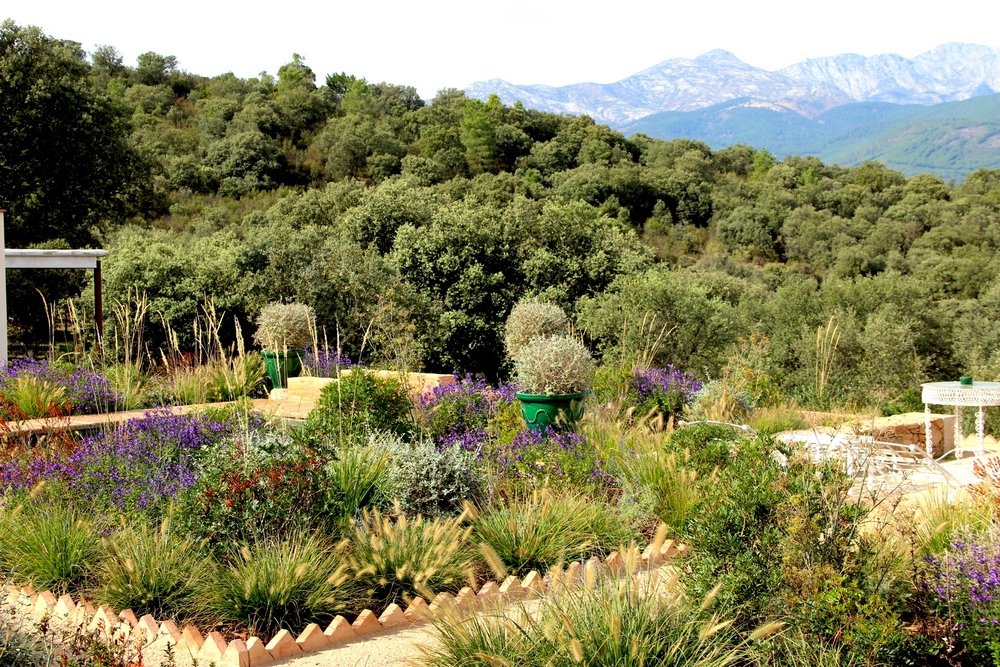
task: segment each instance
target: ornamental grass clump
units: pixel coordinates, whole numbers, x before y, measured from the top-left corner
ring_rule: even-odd
[[[15,581],[29,583],[39,590],[49,589],[58,595],[77,590],[84,584],[97,557],[98,550],[93,528],[80,513],[71,508],[52,503],[36,504],[30,500],[0,517],[0,566],[11,574]]]
[[[312,621],[324,626],[349,606],[351,597],[346,564],[335,547],[315,536],[294,533],[283,541],[266,540],[244,548],[231,555],[231,565],[222,568],[204,584],[199,595],[200,605],[205,612],[222,623],[233,624],[262,637],[271,637],[283,628],[298,632]]]
[[[687,599],[677,578],[654,573],[630,578],[601,577],[588,580],[583,586],[559,588],[557,593],[541,598],[538,609],[529,611],[525,606],[514,606],[489,614],[479,614],[471,618],[444,614],[435,623],[436,643],[423,649],[421,664],[427,667],[451,667],[455,665],[482,665],[530,667],[571,667],[577,665],[596,667],[641,667],[656,666],[719,667],[735,663],[745,656],[742,644],[729,628],[729,622],[707,612],[711,599],[698,604]],[[771,632],[777,627],[771,626],[758,630],[752,638]]]
[[[404,604],[406,599],[446,591],[456,591],[467,585],[475,585],[474,568],[476,564],[475,552],[468,543],[472,528],[464,525],[465,515],[450,519],[426,519],[420,516],[408,519],[404,514],[394,518],[381,514],[376,508],[363,513],[355,522],[350,539],[350,561],[355,580],[364,590],[366,595],[381,606],[394,602]]]
[[[118,402],[118,398],[107,379],[97,373],[63,364],[55,364],[48,361],[25,358],[16,358],[0,369],[0,417],[30,418],[75,413],[90,414],[111,410]]]
[[[296,303],[286,304],[275,302],[263,307],[257,319],[257,330],[254,334],[254,340],[264,351],[277,352],[303,349],[313,341],[315,328],[315,311],[311,306]]]
[[[522,351],[531,341],[539,337],[567,335],[569,322],[566,313],[559,306],[532,298],[519,302],[513,309],[508,317],[505,327],[504,342],[509,356],[513,359],[518,359]]]
[[[592,356],[585,346],[573,337],[564,335],[536,338],[530,342],[520,351],[515,363],[517,378],[525,393],[537,395],[561,395],[578,393],[588,389],[594,378],[595,366]]]
[[[637,537],[636,531],[623,520],[607,503],[569,494],[554,494],[543,490],[526,497],[488,508],[473,519],[474,540],[480,544],[488,563],[499,575],[508,573],[521,576],[533,570],[545,571],[549,568],[560,563],[583,559],[596,555],[602,556],[620,545],[629,543]]]
[[[157,530],[145,522],[137,522],[126,526],[104,539],[102,556],[96,569],[97,584],[94,598],[117,609],[131,609],[139,616],[149,614],[157,618],[171,618],[190,617],[196,592],[200,587],[206,573],[211,571],[212,567],[202,554],[199,544],[193,539],[180,536],[169,529],[169,521],[165,520]]]

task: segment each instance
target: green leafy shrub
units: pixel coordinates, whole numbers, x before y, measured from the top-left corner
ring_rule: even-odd
[[[526,393],[537,394],[567,394],[580,392],[586,390],[594,379],[595,366],[591,354],[582,343],[569,336],[551,336],[532,339],[520,351],[515,363],[518,380]]]
[[[395,519],[383,515],[376,509],[363,513],[356,522],[350,538],[350,563],[356,582],[365,589],[366,594],[383,606],[391,602],[404,603],[404,599],[445,591],[456,591],[468,583],[474,583],[475,554],[468,541],[472,528],[463,526],[465,516],[449,519],[408,518],[401,514]]]
[[[180,618],[191,615],[193,599],[211,565],[206,561],[197,542],[190,538],[181,537],[168,529],[169,523],[165,520],[158,531],[143,523],[128,525],[105,539],[103,552],[96,569],[96,599],[117,609],[131,609],[139,616],[150,614],[157,618]]]
[[[98,550],[93,528],[79,511],[53,503],[38,504],[28,501],[0,517],[0,530],[5,536],[0,542],[0,561],[16,580],[29,583],[39,590],[51,589],[54,593],[61,594],[78,590],[85,582],[97,560]]]
[[[734,615],[741,628],[758,623],[779,593],[782,582],[781,568],[775,565],[780,557],[783,534],[778,522],[780,506],[786,497],[779,484],[784,473],[770,455],[771,444],[749,439],[742,443],[738,454],[715,474],[702,478],[700,502],[689,513],[680,539],[692,549],[686,584],[693,595],[704,595],[718,585],[723,585],[718,601]]]
[[[526,498],[511,500],[508,504],[489,507],[473,519],[474,539],[487,547],[485,551],[492,567],[518,575],[523,575],[534,569],[544,571],[557,564],[606,554],[618,546],[629,543],[637,537],[636,531],[631,527],[606,503],[568,494],[556,495],[542,490]]]
[[[732,462],[737,448],[743,436],[742,432],[728,426],[712,424],[696,424],[674,430],[663,445],[669,451],[676,452],[683,457],[685,464],[697,471],[700,477],[707,477],[717,468],[723,468]]]
[[[524,348],[535,338],[562,335],[566,335],[569,323],[565,311],[557,305],[540,301],[535,298],[519,301],[512,310],[506,322],[504,332],[504,342],[508,355],[513,359],[517,359]]]
[[[324,625],[350,605],[351,597],[346,564],[334,548],[319,538],[294,533],[284,540],[264,540],[231,555],[232,562],[218,571],[202,588],[198,602],[212,618],[244,628],[250,633],[269,638],[282,628],[298,631],[311,621]]]
[[[403,384],[397,378],[377,376],[364,370],[356,369],[346,376],[324,388],[299,437],[315,447],[321,448],[354,441],[363,442],[368,434],[381,431],[392,433],[407,438],[414,430],[410,400]]]
[[[396,503],[401,511],[410,515],[418,514],[429,517],[447,517],[459,513],[465,501],[478,502],[484,496],[486,483],[482,467],[475,453],[456,446],[438,447],[430,440],[421,440],[411,445],[391,436],[385,436],[372,445],[387,452],[392,459],[386,474],[386,497]]]

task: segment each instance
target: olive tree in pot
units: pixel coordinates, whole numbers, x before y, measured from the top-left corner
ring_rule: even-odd
[[[582,415],[584,398],[594,376],[594,362],[589,352],[582,343],[568,335],[568,319],[564,311],[556,305],[531,299],[520,303],[512,310],[505,327],[505,343],[510,357],[514,360],[517,378],[523,390],[517,394],[528,429],[540,431],[562,419],[566,423],[576,422]]]
[[[287,304],[275,302],[263,307],[257,319],[257,330],[254,335],[255,342],[260,346],[267,374],[274,388],[286,388],[288,377],[296,377],[301,369],[301,361],[304,348],[313,341],[315,328],[315,310],[308,305],[295,303]]]

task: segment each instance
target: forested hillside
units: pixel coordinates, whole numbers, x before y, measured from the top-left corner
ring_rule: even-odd
[[[788,392],[816,406],[833,401],[871,405],[911,401],[920,380],[1000,376],[1000,259],[1000,171],[977,171],[953,188],[931,175],[908,178],[875,162],[852,168],[830,167],[813,158],[778,159],[743,144],[715,151],[702,142],[624,136],[585,117],[565,117],[468,97],[447,89],[425,104],[412,88],[338,73],[319,78],[299,56],[269,75],[245,81],[230,74],[206,77],[185,73],[172,58],[148,52],[131,68],[109,47],[89,58],[8,23],[3,38],[40,58],[76,60],[86,94],[117,113],[127,125],[130,174],[116,195],[123,207],[86,227],[111,254],[105,266],[106,295],[124,301],[137,290],[150,300],[149,335],[164,340],[163,322],[190,344],[192,323],[206,297],[247,326],[264,304],[278,299],[313,304],[330,343],[373,364],[391,358],[430,370],[483,372],[491,378],[506,374],[500,326],[517,300],[532,294],[563,304],[590,345],[607,359],[640,355],[712,378],[737,364],[771,376]],[[817,328],[840,331],[829,383],[816,382]],[[23,284],[19,324],[26,339],[38,321],[38,298]],[[14,76],[0,75],[5,110],[16,109]],[[79,236],[68,227],[29,241],[54,243]],[[10,201],[12,229],[28,204]]]

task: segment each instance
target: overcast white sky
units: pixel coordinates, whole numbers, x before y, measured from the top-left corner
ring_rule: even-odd
[[[685,0],[637,1],[544,0],[495,2],[444,0],[366,2],[330,0],[216,2],[212,0],[175,0],[152,2],[129,0],[6,0],[0,8],[0,18],[13,18],[17,23],[37,25],[50,35],[80,42],[87,51],[105,43],[117,47],[131,65],[139,53],[150,51],[176,56],[182,69],[207,76],[229,71],[245,77],[267,70],[272,73],[299,52],[322,80],[327,72],[343,71],[377,81],[414,85],[425,99],[444,87],[463,87],[479,79],[502,78],[517,84],[542,83],[561,85],[584,81],[611,83],[668,58],[695,56],[715,48],[726,49],[750,64],[775,70],[806,58],[850,52],[868,55],[891,52],[911,57],[945,42],[962,41],[999,47],[1000,3],[996,0],[952,0],[946,3],[923,0],[818,0]]]

